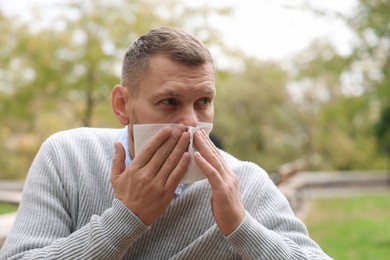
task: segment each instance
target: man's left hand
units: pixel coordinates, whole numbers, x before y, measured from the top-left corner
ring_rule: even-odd
[[[212,192],[212,197],[211,204],[213,215],[220,230],[225,236],[233,232],[243,221],[245,214],[245,210],[240,196],[239,185],[237,177],[229,168],[217,149],[203,129],[196,131],[194,140],[198,151],[194,154],[195,161],[207,178],[211,186]]]

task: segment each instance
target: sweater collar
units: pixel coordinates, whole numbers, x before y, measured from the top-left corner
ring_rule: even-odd
[[[125,126],[122,130],[119,137],[119,141],[122,145],[125,150],[126,154],[126,157],[125,162],[127,168],[131,161],[131,159],[129,151],[128,134],[128,126]]]

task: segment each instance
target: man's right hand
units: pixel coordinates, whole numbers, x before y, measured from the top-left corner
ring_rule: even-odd
[[[172,199],[175,191],[186,171],[191,158],[190,154],[186,151],[190,140],[190,136],[183,124],[174,128],[165,127],[158,132],[145,146],[141,153],[136,156],[127,168],[125,166],[125,152],[123,146],[118,142],[115,143],[115,154],[113,158],[112,165],[111,182],[116,197],[124,203],[144,224],[149,226],[162,215],[168,206]]]

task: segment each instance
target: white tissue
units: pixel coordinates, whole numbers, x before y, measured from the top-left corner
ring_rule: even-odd
[[[197,150],[193,143],[193,136],[195,132],[199,129],[204,129],[208,135],[213,128],[213,124],[201,122],[195,127],[187,126],[187,130],[190,134],[190,143],[188,149],[191,156],[191,160],[188,167],[187,171],[180,182],[185,184],[194,182],[206,178],[202,172],[194,160],[194,154]],[[134,124],[133,127],[133,132],[134,144],[135,156],[140,153],[144,146],[150,139],[153,135],[157,133],[160,129],[167,126],[172,127],[178,126],[177,124]]]

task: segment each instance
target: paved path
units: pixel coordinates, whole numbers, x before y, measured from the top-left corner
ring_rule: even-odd
[[[384,171],[349,171],[347,172],[303,172],[296,175],[287,180],[286,182],[278,186],[288,199],[294,211],[299,218],[303,219],[310,209],[310,199],[348,197],[372,194],[382,194],[390,192],[390,174]]]
[[[0,180],[0,191],[20,191],[22,190],[24,185],[24,181],[20,181],[4,180]]]
[[[20,191],[4,191],[0,190],[0,202],[6,202],[10,203],[19,204],[20,201],[22,196],[22,192]]]
[[[315,198],[342,197],[347,197],[365,194],[370,194],[381,193],[390,191],[390,183],[389,174],[385,172],[368,172],[354,171],[352,172],[342,172],[337,174],[330,172],[313,173],[303,172],[297,176],[299,182],[304,183],[302,190],[302,194],[306,199]]]
[[[7,235],[10,231],[13,223],[16,216],[16,213],[7,213],[9,214],[4,214],[0,215],[0,248],[2,247],[3,241]]]

